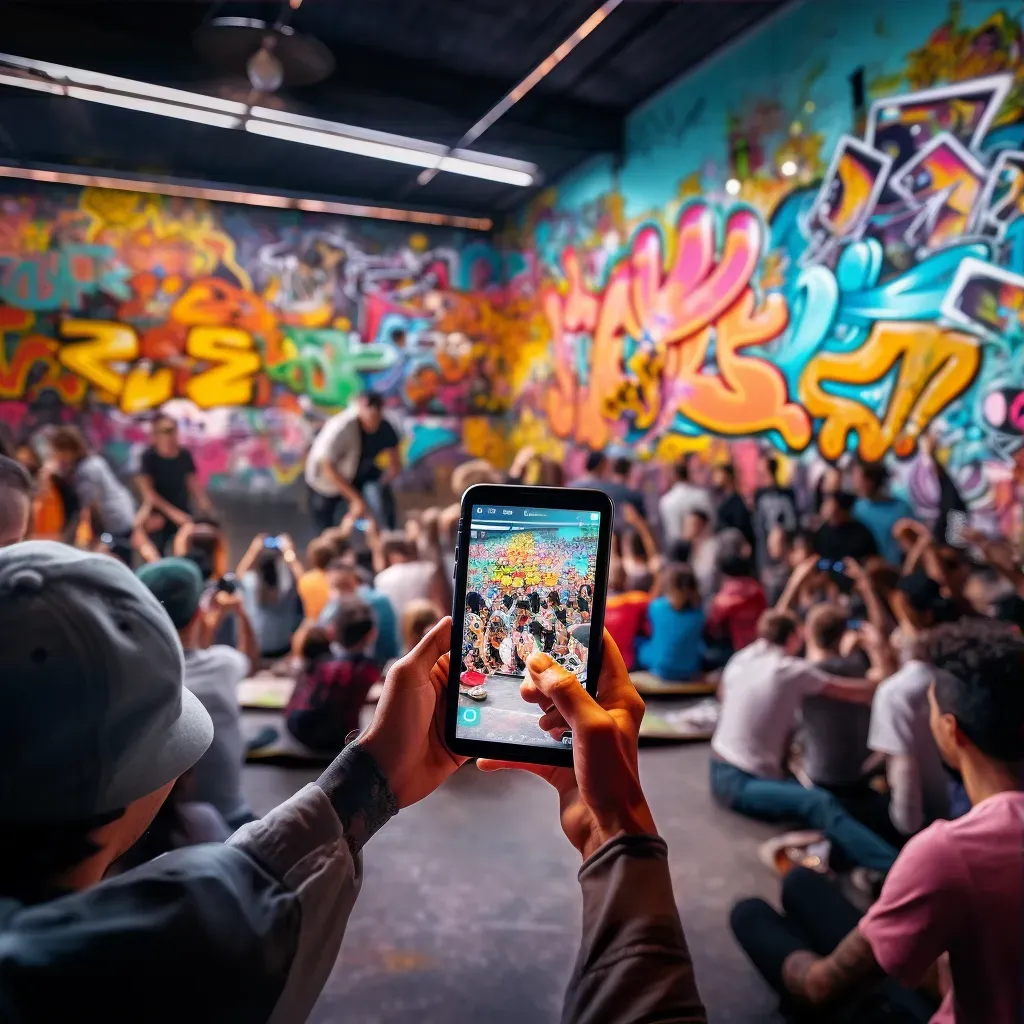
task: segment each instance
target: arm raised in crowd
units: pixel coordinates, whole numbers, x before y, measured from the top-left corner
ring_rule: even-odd
[[[977,548],[986,562],[1012,585],[1019,597],[1024,597],[1024,574],[1011,544],[1005,540],[993,540],[976,529],[965,527],[962,532],[963,540]]]
[[[817,555],[812,555],[803,561],[793,572],[775,606],[776,611],[789,611],[797,598],[801,589],[811,575],[816,570],[819,559]]]
[[[585,860],[578,877],[583,891],[582,943],[565,998],[562,1024],[616,1024],[623,1021],[668,1022],[676,1023],[706,1021],[672,888],[665,843],[658,835],[639,780],[637,746],[644,705],[633,686],[616,645],[606,631],[597,701],[568,673],[544,654],[532,654],[521,690],[524,699],[548,708],[539,725],[556,736],[571,728],[573,735],[574,769],[529,765],[483,759],[477,762],[482,770],[520,768],[544,778],[558,793],[563,831]]]

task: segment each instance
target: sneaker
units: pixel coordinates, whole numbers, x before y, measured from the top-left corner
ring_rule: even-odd
[[[460,692],[476,702],[481,702],[487,699],[487,689],[483,686],[476,686],[468,689],[460,688]]]
[[[759,858],[767,867],[783,876],[796,867],[805,867],[823,874],[828,874],[831,845],[822,833],[814,831],[787,832],[766,842],[759,848]]]

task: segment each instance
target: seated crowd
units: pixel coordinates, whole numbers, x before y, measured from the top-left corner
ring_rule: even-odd
[[[166,999],[142,1020],[304,1021],[333,966],[360,883],[363,844],[399,810],[425,797],[465,762],[442,744],[457,506],[410,514],[401,532],[381,530],[365,507],[351,504],[300,553],[288,535],[256,537],[232,569],[226,537],[170,417],[158,417],[132,489],[69,427],[0,458],[0,640],[9,652],[1,692],[5,768],[0,808],[0,1020],[47,1020],[87,1006],[111,1021],[137,1020],[143,993],[164,978]],[[692,1021],[705,1020],[668,874],[667,856],[640,787],[636,749],[643,708],[628,673],[641,670],[665,681],[717,681],[718,719],[710,751],[710,797],[728,812],[812,830],[772,845],[772,864],[783,876],[780,913],[762,900],[742,900],[730,917],[736,939],[793,1020],[1014,1022],[1021,1020],[1024,893],[1024,637],[1024,572],[1010,543],[964,527],[964,504],[928,449],[945,501],[935,524],[918,522],[876,464],[829,471],[806,508],[766,456],[749,503],[730,465],[703,470],[685,459],[652,510],[628,459],[592,454],[577,485],[602,488],[617,505],[606,614],[607,642],[596,702],[543,652],[529,656],[523,694],[572,727],[578,769],[530,768],[558,789],[565,833],[582,854],[583,942],[565,1000],[564,1021]],[[321,777],[258,821],[241,790],[244,741],[237,685],[261,668],[296,678],[281,724],[291,742],[333,759]],[[524,450],[506,477],[479,460],[455,470],[455,495],[474,482],[562,483],[560,466]],[[385,679],[374,721],[361,731],[360,715],[375,684]],[[197,1012],[192,982],[202,980],[204,1001]],[[483,771],[514,766],[480,760]]]

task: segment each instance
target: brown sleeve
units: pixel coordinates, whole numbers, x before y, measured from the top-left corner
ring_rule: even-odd
[[[583,898],[583,922],[581,948],[566,995],[561,1024],[625,1024],[635,1021],[647,1024],[682,1024],[706,1021],[671,884],[665,842],[657,836],[624,836],[607,843],[585,862],[579,874]]]

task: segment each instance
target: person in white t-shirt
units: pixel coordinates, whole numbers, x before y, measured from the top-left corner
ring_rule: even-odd
[[[802,625],[792,613],[767,610],[758,623],[758,640],[733,656],[725,667],[720,688],[721,712],[712,744],[710,771],[711,793],[718,803],[738,813],[768,821],[792,821],[821,831],[856,864],[885,872],[895,859],[897,851],[848,814],[834,795],[823,789],[805,787],[785,774],[785,762],[790,734],[795,729],[803,700],[810,695],[822,695],[858,704],[870,703],[877,683],[871,678],[853,680],[828,674],[796,655],[802,644]],[[876,635],[870,635],[873,661],[881,661],[882,644]],[[875,665],[873,674],[881,676],[881,665]]]
[[[685,520],[688,514],[695,511],[702,511],[710,522],[712,517],[713,505],[709,490],[691,483],[689,479],[689,455],[685,457],[675,464],[674,471],[675,481],[673,485],[660,499],[658,505],[663,537],[667,548],[683,538]]]
[[[914,655],[879,686],[872,704],[868,743],[870,751],[885,757],[887,778],[891,795],[889,813],[892,823],[903,836],[912,836],[932,821],[949,817],[949,776],[943,767],[941,757],[929,723],[928,691],[935,678],[934,668]],[[920,639],[913,648],[920,646]]]

